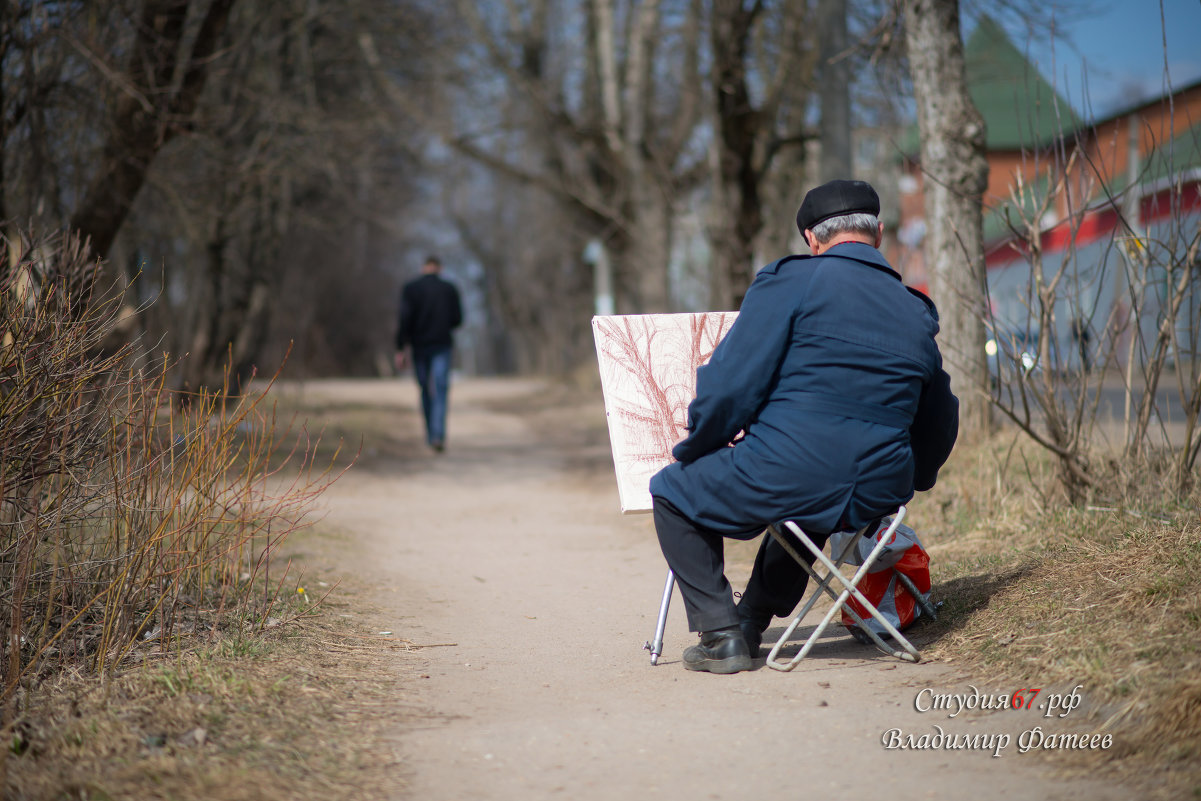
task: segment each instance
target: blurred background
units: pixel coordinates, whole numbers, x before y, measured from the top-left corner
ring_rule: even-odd
[[[126,296],[128,328],[148,351],[187,356],[172,373],[178,386],[212,385],[230,359],[239,375],[275,370],[291,347],[286,377],[389,374],[399,286],[436,253],[464,295],[467,321],[458,338],[458,368],[469,373],[569,373],[592,365],[591,314],[736,308],[756,268],[802,247],[792,219],[804,191],[823,180],[851,175],[874,182],[883,198],[887,253],[912,285],[925,286],[921,163],[899,2],[872,0],[94,0],[84,2],[4,1],[0,27],[0,217],[12,242],[28,231],[78,229]],[[962,25],[970,88],[988,127],[992,174],[985,210],[1003,209],[1016,172],[1080,131],[1125,125],[1132,109],[1156,108],[1197,88],[1201,64],[1195,45],[1201,12],[1198,3],[1007,2],[963,2]],[[999,210],[985,242],[995,253],[1010,233]],[[1191,166],[1188,154],[1177,151],[1174,170]],[[1024,285],[1029,268],[1004,280]],[[989,271],[1013,262],[997,256]]]

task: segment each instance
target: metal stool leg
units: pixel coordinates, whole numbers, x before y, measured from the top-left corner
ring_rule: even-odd
[[[773,527],[771,533],[792,557],[798,561],[818,584],[817,589],[774,646],[767,660],[768,667],[788,672],[807,654],[838,611],[843,608],[849,598],[854,597],[885,629],[904,650],[891,649],[876,633],[866,626],[860,627],[884,652],[904,660],[918,662],[920,655],[910,642],[862,595],[856,586],[888,543],[907,510],[902,506],[898,510],[889,528],[878,538],[875,546],[851,579],[844,577],[839,570],[852,545],[845,548],[837,563],[830,561],[799,527],[790,521],[784,524],[827,570],[826,576],[819,575],[814,568],[807,564],[778,531]],[[835,602],[815,630],[810,634],[799,653],[786,663],[776,660],[780,650],[823,591],[835,598]],[[842,593],[836,596],[829,585],[835,579],[844,585]],[[864,622],[853,608],[845,607],[859,623]],[[852,540],[852,544],[857,544],[858,540],[868,532],[864,528]]]
[[[673,589],[675,584],[675,577],[673,571],[669,569],[666,578],[654,637],[653,641],[645,643],[642,649],[651,651],[651,664],[656,666],[663,649],[663,641],[666,622]]]
[[[847,588],[837,600],[819,629],[814,634],[819,634],[839,609],[845,609],[860,625],[860,629],[884,652],[896,658],[912,662],[919,662],[920,656],[916,649],[892,624],[858,589],[857,584],[867,572],[891,539],[905,511],[901,506],[897,517],[886,531],[880,536],[868,557],[852,579],[848,580],[839,572],[834,576]],[[846,602],[852,595],[885,629],[905,651],[900,651],[890,646],[875,632],[863,624],[864,620]],[[831,566],[829,561],[805,538],[810,550],[817,550],[818,556],[827,567]],[[866,529],[859,536],[863,536],[869,533]],[[794,528],[795,524],[789,524]]]
[[[924,614],[926,614],[933,622],[938,620],[937,609],[933,603],[919,591],[910,578],[900,571],[895,571],[896,578],[905,588],[913,598]]]

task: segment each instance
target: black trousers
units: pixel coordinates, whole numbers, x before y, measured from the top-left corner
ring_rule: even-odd
[[[758,551],[751,576],[739,602],[735,606],[731,587],[724,575],[724,538],[749,540],[761,533],[762,529],[723,535],[698,525],[685,516],[672,504],[655,496],[653,511],[656,530],[662,551],[676,578],[684,603],[690,631],[706,631],[738,625],[741,617],[751,619],[765,629],[773,617],[788,617],[804,595],[809,574],[770,536],[765,536]],[[804,554],[811,566],[814,557],[791,535],[785,532],[798,552]],[[817,547],[823,547],[828,535],[806,532]]]

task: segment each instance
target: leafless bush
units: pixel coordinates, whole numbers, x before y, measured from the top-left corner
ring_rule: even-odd
[[[1197,359],[1201,325],[1201,240],[1196,203],[1196,175],[1167,166],[1165,178],[1136,175],[1120,190],[1079,141],[1058,151],[1044,167],[1044,181],[1017,181],[1006,211],[1013,246],[1023,258],[1014,274],[990,281],[994,406],[1058,459],[1060,486],[1074,503],[1116,488],[1115,477],[1125,485],[1159,476],[1168,497],[1186,498],[1193,483],[1201,440],[1196,429],[1201,403],[1201,360]],[[1089,241],[1088,228],[1111,228],[1111,234]]]
[[[96,289],[96,268],[77,239],[61,237],[34,243],[8,241],[0,279],[0,699],[8,717],[25,681],[72,666],[107,674],[140,646],[168,652],[186,634],[215,633],[221,626],[262,627],[273,613],[288,573],[266,582],[272,552],[305,518],[308,502],[336,477],[328,469],[315,469],[310,457],[314,445],[303,431],[288,450],[280,447],[281,430],[262,393],[217,392],[181,398],[166,391],[166,359],[148,367],[132,358],[130,345],[110,352],[104,342],[121,321],[120,292]]]

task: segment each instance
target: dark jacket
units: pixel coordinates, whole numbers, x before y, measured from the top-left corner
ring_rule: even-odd
[[[790,518],[818,533],[859,526],[909,500],[917,489],[929,489],[952,447],[958,427],[958,401],[951,392],[935,340],[938,315],[928,298],[907,289],[877,250],[865,244],[844,243],[817,257],[791,256],[765,267],[751,284],[733,328],[698,373],[697,394],[688,411],[689,435],[672,450],[677,461],[651,478],[651,494],[668,500],[693,521],[724,534],[748,531]],[[741,431],[745,435],[732,447],[725,447]]]
[[[399,351],[409,345],[418,348],[449,346],[453,344],[452,331],[462,323],[462,315],[460,297],[456,287],[435,274],[428,273],[408,283],[402,288],[396,346]]]

